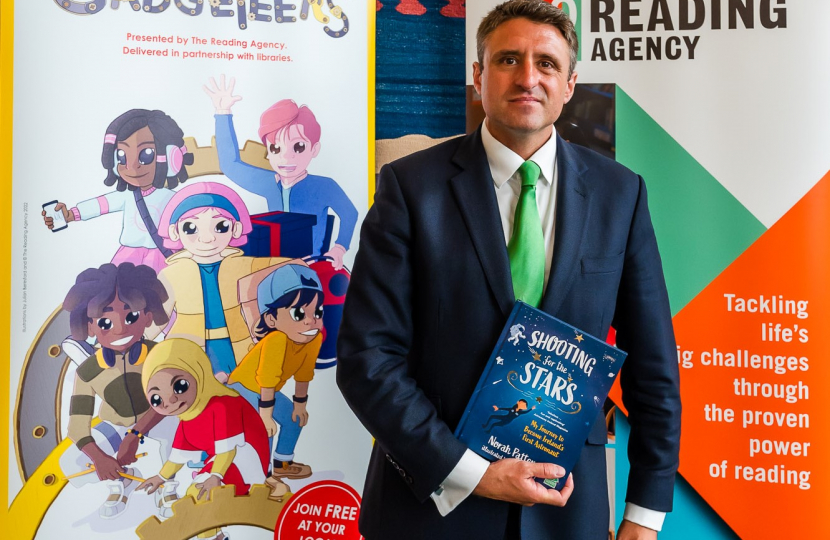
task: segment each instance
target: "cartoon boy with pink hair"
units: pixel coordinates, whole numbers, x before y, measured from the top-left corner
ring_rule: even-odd
[[[187,186],[175,193],[161,214],[159,232],[166,247],[177,252],[167,259],[168,266],[159,273],[159,278],[168,293],[168,300],[163,305],[168,316],[175,310],[176,318],[166,337],[186,338],[203,347],[210,360],[217,379],[224,383],[237,364],[246,354],[253,343],[241,311],[237,290],[239,279],[267,267],[288,260],[283,258],[257,258],[244,256],[236,246],[244,245],[252,228],[248,210],[238,194],[226,186],[211,182],[198,182]]]
[[[231,107],[243,97],[233,94],[235,81],[232,77],[227,86],[223,75],[218,86],[212,77],[209,86],[203,86],[215,106],[215,136],[221,171],[232,181],[244,189],[266,198],[268,210],[311,214],[318,218],[313,230],[313,256],[325,255],[332,258],[335,269],[342,268],[344,254],[349,248],[358,215],[357,210],[340,186],[331,178],[309,174],[307,169],[311,161],[319,154],[321,129],[312,111],[306,105],[298,106],[293,100],[285,99],[277,102],[262,114],[258,134],[267,149],[267,154],[272,170],[260,168],[241,161],[237,138],[234,130]],[[329,209],[340,219],[339,232],[332,247],[323,246]]]

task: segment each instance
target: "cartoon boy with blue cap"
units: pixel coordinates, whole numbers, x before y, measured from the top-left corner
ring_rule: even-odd
[[[313,379],[315,364],[323,339],[323,290],[317,273],[302,264],[288,264],[278,268],[264,278],[257,288],[257,305],[260,316],[255,331],[260,339],[231,374],[228,383],[258,408],[269,437],[273,437],[280,426],[273,458],[272,476],[265,482],[273,488],[272,497],[281,497],[287,490],[282,478],[295,479],[306,478],[312,474],[310,466],[293,461],[295,447],[302,428],[308,423],[307,405],[309,382]],[[295,382],[295,393],[292,400],[279,391],[291,377]]]

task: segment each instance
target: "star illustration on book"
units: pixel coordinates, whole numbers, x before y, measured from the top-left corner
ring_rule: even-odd
[[[537,403],[542,403],[542,397],[537,397],[536,399]]]
[[[575,339],[579,342],[581,343],[583,340],[584,339],[582,334],[576,334],[576,335]]]
[[[498,356],[496,359],[498,365],[503,365],[504,359],[502,357]]]
[[[570,374],[568,376],[568,382],[572,382],[573,379],[572,378]]]

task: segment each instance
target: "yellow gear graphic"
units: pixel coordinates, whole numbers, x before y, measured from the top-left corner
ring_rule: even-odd
[[[248,19],[252,21],[256,19],[256,14],[254,13],[249,13],[247,17],[248,17]]]
[[[221,486],[213,490],[208,501],[197,501],[191,496],[185,497],[172,505],[173,516],[163,521],[155,517],[148,518],[137,527],[136,532],[140,540],[187,540],[204,531],[230,525],[247,525],[273,531],[279,515],[292,495],[289,491],[280,502],[269,498],[270,488],[263,485],[253,485],[248,495],[236,497],[234,486]]]
[[[221,0],[209,0],[209,4],[210,3],[212,7],[219,7],[223,4],[221,4]]]

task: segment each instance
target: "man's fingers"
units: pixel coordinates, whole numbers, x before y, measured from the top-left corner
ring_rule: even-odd
[[[235,77],[231,77],[229,82],[228,89],[228,94],[232,96],[233,92],[235,85]]]
[[[573,491],[574,487],[574,483],[573,474],[571,473],[568,477],[564,487],[560,492],[565,500],[566,501],[570,496]]]
[[[565,472],[562,467],[551,463],[535,463],[530,465],[530,472],[534,477],[550,479],[559,478],[563,477]]]

